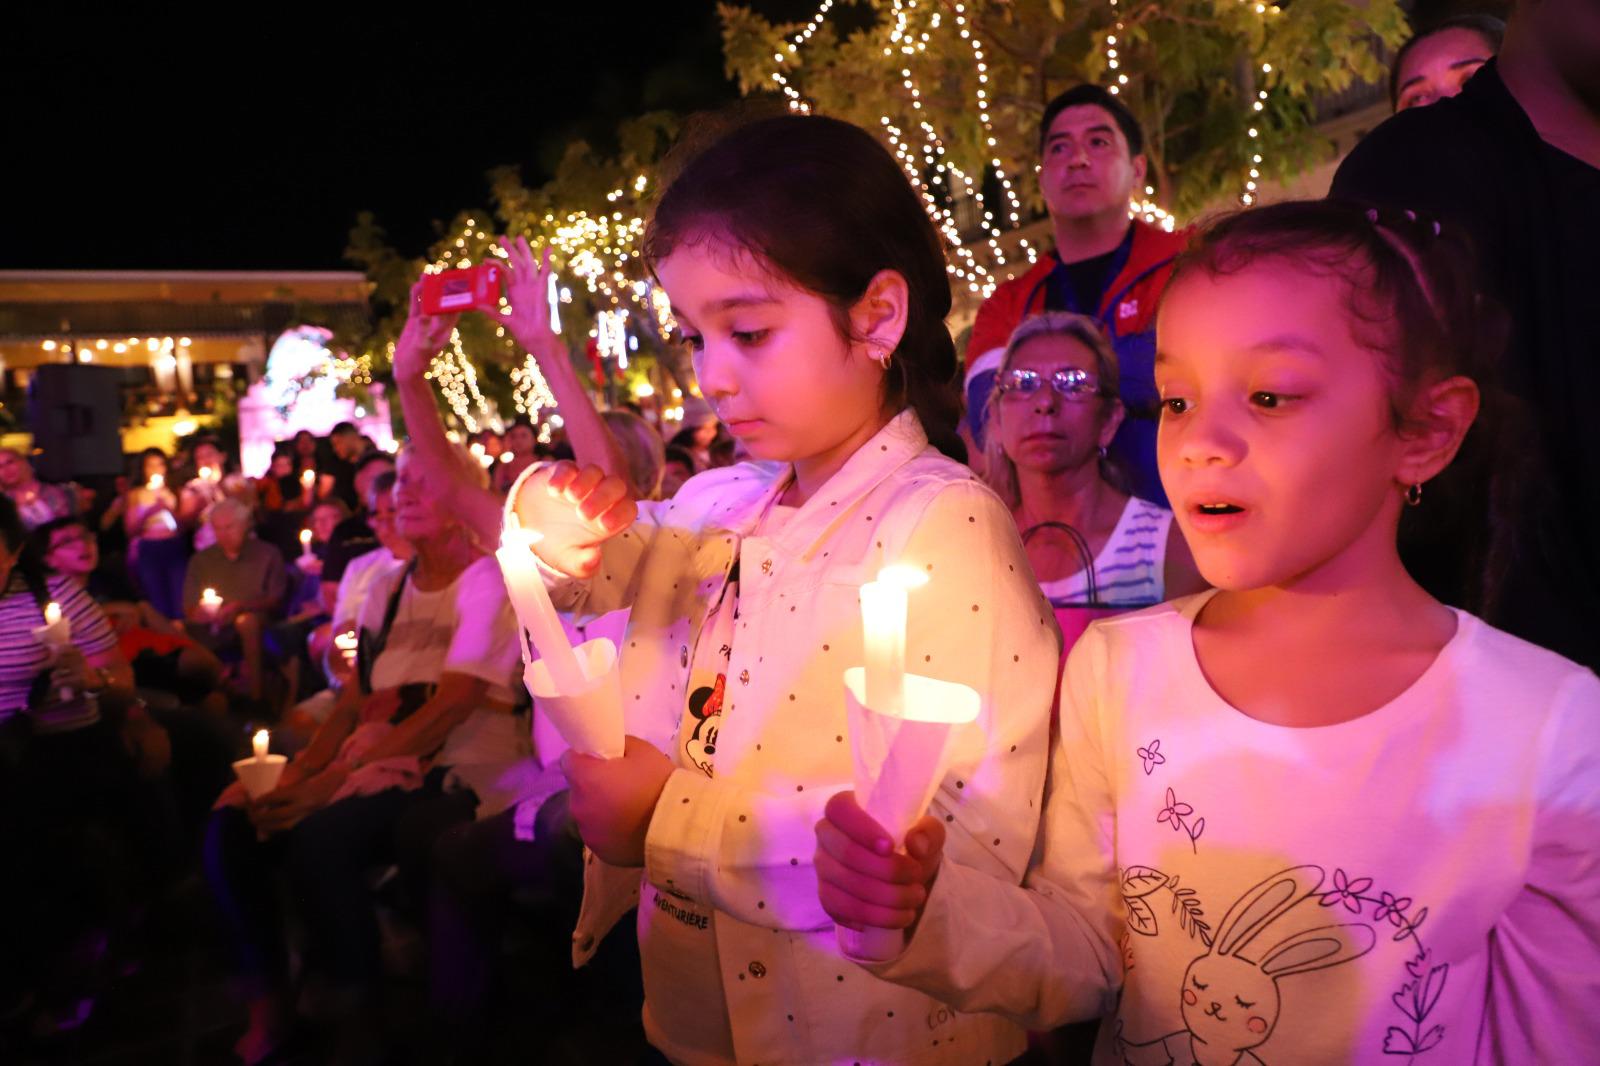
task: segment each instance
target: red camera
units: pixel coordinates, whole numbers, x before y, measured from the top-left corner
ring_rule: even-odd
[[[467,268],[459,268],[425,275],[422,280],[422,308],[425,313],[432,315],[457,313],[473,309],[491,312],[497,311],[501,294],[501,269],[498,263],[486,262]]]

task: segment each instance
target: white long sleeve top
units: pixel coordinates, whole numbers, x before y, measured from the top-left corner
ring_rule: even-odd
[[[1069,655],[1038,859],[1024,889],[948,856],[908,950],[872,970],[969,1010],[995,1010],[1034,1026],[1104,1015],[1095,1063],[1528,1063],[1600,1061],[1600,682],[1590,671],[1458,612],[1458,632],[1419,680],[1386,706],[1355,720],[1320,728],[1287,728],[1253,720],[1226,704],[1206,682],[1193,650],[1192,623],[1204,594],[1091,626]]]

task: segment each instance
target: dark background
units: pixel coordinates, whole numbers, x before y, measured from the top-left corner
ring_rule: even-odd
[[[583,138],[607,152],[618,121],[651,109],[691,112],[733,100],[737,90],[723,75],[719,25],[712,0],[533,2],[518,4],[426,3],[421,14],[396,14],[399,9],[217,4],[182,15],[148,8],[109,13],[50,0],[12,4],[0,35],[0,189],[0,269],[349,269],[342,252],[357,211],[372,210],[402,253],[420,255],[436,235],[436,221],[488,203],[485,171],[499,164],[518,164],[530,186],[545,181],[569,140]],[[1420,24],[1463,9],[1503,9],[1504,1],[1420,0],[1411,6]],[[815,0],[755,0],[753,7],[775,20],[804,21],[816,10]]]
[[[296,11],[270,5],[216,5],[192,15],[52,10],[46,2],[14,6],[0,35],[0,73],[7,101],[0,116],[0,173],[6,193],[0,220],[0,269],[349,269],[342,252],[357,211],[371,209],[402,252],[419,255],[434,236],[434,222],[488,202],[485,171],[499,164],[518,164],[530,185],[546,180],[570,138],[609,148],[618,121],[652,108],[691,111],[734,99],[737,89],[723,75],[719,26],[712,3],[431,3],[425,15],[397,15],[402,7],[351,13],[335,5]],[[777,16],[808,17],[811,4],[761,3],[760,10]]]

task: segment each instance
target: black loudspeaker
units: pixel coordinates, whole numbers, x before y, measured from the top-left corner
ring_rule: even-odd
[[[36,451],[31,463],[41,481],[60,481],[93,476],[113,476],[122,472],[121,421],[122,406],[120,391],[121,373],[117,368],[77,364],[47,364],[38,367],[30,385],[29,422]]]

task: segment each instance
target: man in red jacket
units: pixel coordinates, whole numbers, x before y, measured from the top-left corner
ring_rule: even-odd
[[[1008,337],[1026,316],[1052,309],[1090,314],[1103,324],[1120,361],[1119,392],[1127,414],[1109,450],[1135,495],[1165,504],[1154,460],[1158,402],[1153,376],[1155,310],[1176,256],[1188,239],[1187,231],[1169,233],[1158,226],[1129,218],[1129,201],[1146,180],[1142,130],[1127,107],[1101,87],[1084,84],[1060,93],[1046,107],[1040,127],[1040,186],[1054,230],[1056,248],[1025,273],[1001,285],[979,310],[966,351],[967,431],[981,449],[987,403]]]

